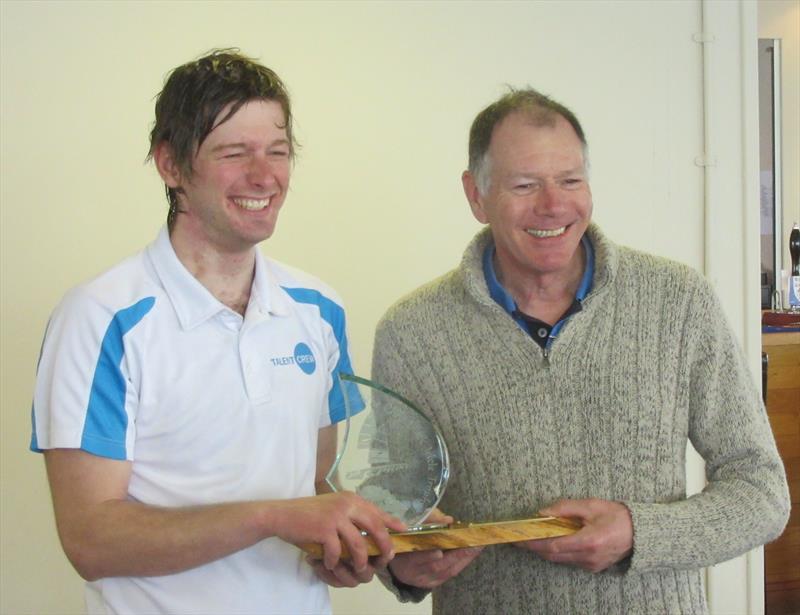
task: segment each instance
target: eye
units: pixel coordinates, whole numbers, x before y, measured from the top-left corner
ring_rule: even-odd
[[[286,149],[277,149],[275,150],[270,150],[268,153],[270,156],[278,158],[288,158],[289,156],[289,151]]]
[[[535,190],[536,186],[535,182],[521,182],[513,185],[513,190],[518,193],[526,193]]]
[[[244,150],[238,149],[229,148],[224,150],[220,154],[220,158],[224,160],[238,159],[243,157],[245,154]]]

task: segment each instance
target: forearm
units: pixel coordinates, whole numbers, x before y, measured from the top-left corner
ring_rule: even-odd
[[[111,500],[83,510],[80,515],[60,515],[59,532],[66,553],[80,575],[88,580],[116,576],[156,576],[174,573],[210,562],[248,547],[273,534],[272,527],[275,511],[270,512],[269,502],[248,502],[186,508],[159,508],[123,500]]]
[[[353,493],[331,493],[301,498],[217,504],[208,506],[163,508],[130,501],[127,492],[130,463],[99,458],[76,449],[53,449],[45,453],[59,535],[67,555],[81,576],[89,580],[112,576],[152,576],[168,574],[192,568],[226,556],[273,536],[292,544],[316,543],[323,546],[325,567],[332,569],[339,560],[343,542],[347,547],[357,568],[367,563],[367,543],[360,531],[369,533],[384,555],[388,556],[392,547],[386,527],[399,531],[406,528],[402,523]]]
[[[667,503],[626,503],[631,513],[634,529],[634,547],[630,571],[641,571],[664,568],[690,569],[713,565],[737,556],[755,547],[775,539],[782,531],[788,515],[788,496],[785,491],[782,467],[777,467],[757,484],[745,480],[725,481],[711,481],[704,492],[682,501]]]
[[[76,449],[55,449],[44,452],[59,535],[67,555],[81,576],[90,580],[112,576],[153,576],[173,573],[210,562],[250,546],[267,537],[276,536],[290,543],[315,542],[326,543],[337,537],[331,559],[338,556],[338,532],[348,529],[348,515],[353,517],[360,504],[351,498],[332,495],[282,500],[237,502],[188,507],[158,507],[132,501],[127,497],[131,463],[97,457]]]

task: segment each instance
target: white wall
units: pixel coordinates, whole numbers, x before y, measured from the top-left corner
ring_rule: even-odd
[[[41,458],[27,451],[30,399],[40,341],[50,311],[68,287],[98,272],[152,240],[167,211],[155,170],[143,164],[154,98],[168,70],[213,47],[236,45],[278,71],[292,92],[301,149],[290,195],[276,233],[263,247],[266,253],[317,274],[337,288],[347,302],[356,369],[368,373],[373,328],[384,309],[400,295],[457,264],[465,243],[477,229],[461,193],[459,175],[466,163],[467,132],[472,116],[503,91],[503,84],[533,85],[571,105],[584,123],[590,143],[596,218],[616,240],[703,268],[703,171],[693,163],[703,149],[701,50],[692,37],[700,28],[700,0],[578,1],[566,2],[269,2],[0,2],[1,173],[0,204],[2,311],[0,548],[0,613],[64,614],[81,611],[81,584],[58,547]],[[336,591],[333,598],[337,613],[427,613],[430,605],[400,606],[375,584],[353,591]],[[739,56],[719,61],[737,68]]]

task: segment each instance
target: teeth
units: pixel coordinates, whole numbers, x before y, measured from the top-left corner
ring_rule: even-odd
[[[525,229],[529,234],[535,237],[542,238],[555,237],[560,235],[564,233],[566,229],[566,226],[555,229],[542,230],[536,229]]]
[[[252,211],[261,210],[267,207],[270,202],[270,197],[265,199],[234,199],[234,203],[238,206],[244,209]]]

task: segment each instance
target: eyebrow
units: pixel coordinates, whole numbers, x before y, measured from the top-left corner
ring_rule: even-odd
[[[238,143],[226,143],[220,144],[212,148],[211,152],[217,152],[222,150],[233,149],[246,149],[246,143],[236,142]]]
[[[222,143],[212,148],[211,152],[218,152],[223,150],[234,149],[247,149],[249,145],[245,142],[234,142],[230,143]],[[277,139],[271,143],[267,146],[270,147],[284,145],[288,146],[289,142],[288,139]]]
[[[514,172],[508,174],[508,177],[513,178],[538,179],[540,178],[540,174],[534,172],[524,171]],[[586,168],[582,166],[577,167],[560,172],[555,175],[556,178],[560,178],[578,174],[586,174]]]
[[[586,170],[585,166],[580,166],[563,172],[556,175],[556,177],[563,177],[571,175],[580,174],[585,174]]]

